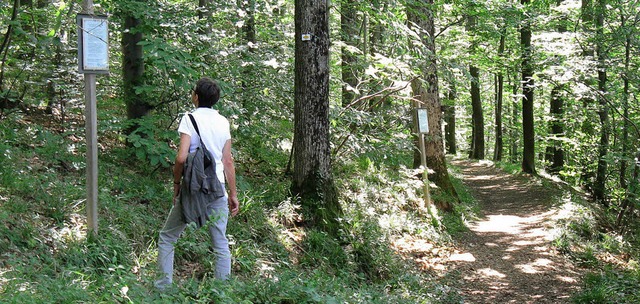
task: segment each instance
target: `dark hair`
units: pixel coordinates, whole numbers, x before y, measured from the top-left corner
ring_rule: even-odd
[[[198,97],[198,107],[206,107],[210,108],[218,102],[220,95],[220,89],[217,83],[213,80],[207,77],[204,77],[197,81],[196,86],[194,92]]]

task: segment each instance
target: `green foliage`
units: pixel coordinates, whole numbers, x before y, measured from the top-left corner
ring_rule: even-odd
[[[156,166],[169,167],[175,157],[175,149],[169,146],[176,138],[176,132],[168,130],[158,126],[160,121],[159,117],[153,116],[147,116],[143,118],[129,121],[128,125],[135,125],[136,127],[132,133],[127,136],[127,141],[132,147],[132,151],[138,160],[149,163],[152,166]]]
[[[612,221],[589,209],[587,203],[577,196],[566,197],[572,207],[571,216],[559,222],[564,226],[561,232],[553,242],[558,251],[568,256],[574,263],[589,270],[584,278],[583,287],[580,292],[573,296],[573,302],[578,303],[634,303],[638,301],[637,287],[640,283],[640,274],[638,264],[637,244],[633,244],[614,231],[603,230],[602,221]]]
[[[195,1],[117,1],[100,1],[95,12],[110,14],[110,61],[112,77],[98,77],[100,164],[100,238],[88,240],[84,234],[84,143],[82,83],[77,74],[73,16],[80,8],[75,1],[38,1],[21,7],[18,19],[10,24],[11,1],[0,2],[0,30],[14,25],[10,44],[2,53],[3,82],[0,87],[0,109],[0,265],[0,290],[9,302],[194,302],[371,303],[462,302],[446,282],[412,270],[389,245],[394,238],[407,235],[445,243],[478,211],[458,180],[453,179],[462,202],[436,224],[422,204],[420,183],[411,169],[413,149],[410,132],[410,95],[407,83],[418,71],[414,61],[433,55],[415,48],[410,52],[407,40],[417,42],[418,32],[407,28],[404,1],[358,2],[358,18],[369,32],[347,48],[357,59],[353,69],[359,70],[356,103],[342,108],[339,55],[331,55],[331,139],[334,156],[333,168],[345,212],[339,237],[332,237],[321,231],[300,226],[300,211],[294,200],[287,199],[290,183],[287,173],[293,135],[294,1],[255,1],[256,42],[246,42],[243,31],[248,12],[236,2],[213,1],[205,12],[211,15],[200,19]],[[485,115],[494,112],[494,74],[505,75],[505,143],[521,145],[518,25],[525,11],[534,18],[536,78],[536,150],[540,157],[552,140],[559,140],[567,152],[561,178],[575,186],[591,185],[598,160],[597,148],[600,130],[595,79],[597,65],[581,51],[593,49],[593,36],[576,5],[550,6],[550,1],[538,1],[529,9],[507,2],[447,1],[436,5],[438,60],[442,89],[456,90],[457,138],[460,150],[468,148],[468,65],[479,66]],[[175,154],[176,122],[191,106],[188,90],[199,76],[212,76],[223,85],[223,97],[217,109],[231,119],[242,211],[230,224],[235,278],[227,284],[210,279],[212,265],[206,233],[189,228],[177,246],[178,285],[172,294],[158,294],[150,287],[154,276],[157,232],[170,206],[170,166]],[[613,220],[628,192],[618,185],[618,163],[631,160],[638,134],[631,134],[626,151],[622,151],[622,122],[639,122],[639,110],[631,106],[628,117],[621,118],[625,97],[622,80],[629,80],[632,89],[638,86],[638,77],[623,65],[625,37],[637,37],[638,26],[629,19],[637,9],[637,0],[612,4],[605,23],[608,79],[606,97],[611,106],[612,132],[607,188],[612,198],[609,210],[598,210],[598,217],[587,212],[565,223],[567,230],[555,241],[556,247],[587,267],[601,266],[603,252],[622,255],[637,252],[638,235],[633,213],[625,223],[625,235],[613,233]],[[122,17],[130,13],[143,21],[133,32],[143,33],[145,80],[135,91],[154,107],[151,116],[124,124],[120,71]],[[636,302],[628,287],[638,283],[636,271],[607,271],[589,278],[586,289],[594,292],[581,301]],[[565,82],[565,133],[559,138],[549,137],[548,92]],[[340,54],[339,10],[331,10],[332,54]],[[466,30],[463,18],[470,12],[478,17],[474,31]],[[504,164],[507,172],[520,172],[517,155]],[[493,140],[493,117],[485,119],[488,143]],[[637,49],[631,48],[630,69],[638,65]],[[504,56],[497,52],[500,35],[506,37]],[[556,28],[563,23],[571,34],[558,35]],[[138,128],[125,139],[122,131],[134,125]],[[473,52],[468,48],[471,41],[479,45]]]
[[[608,268],[599,273],[591,273],[586,276],[584,282],[584,291],[573,298],[575,303],[636,303],[640,300],[640,296],[637,291],[637,287],[640,285],[640,271],[636,270],[628,271],[622,271]]]

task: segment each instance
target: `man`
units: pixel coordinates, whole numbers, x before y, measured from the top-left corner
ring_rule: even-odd
[[[237,196],[234,161],[231,152],[231,145],[230,126],[228,120],[211,107],[219,101],[220,89],[216,82],[206,77],[198,80],[190,98],[197,109],[190,114],[185,114],[179,124],[180,142],[173,172],[174,182],[173,206],[163,228],[160,232],[158,246],[158,264],[163,277],[154,283],[160,290],[172,285],[173,275],[174,245],[187,225],[184,214],[182,200],[186,198],[180,192],[188,190],[188,186],[183,184],[183,173],[189,154],[195,152],[202,142],[215,160],[215,173],[222,186],[222,196],[218,197],[212,196],[206,203],[206,210],[209,220],[207,224],[216,257],[215,277],[222,280],[226,280],[230,274],[231,258],[228,241],[226,237],[226,229],[229,212],[233,217],[238,213],[239,205]],[[230,191],[227,195],[225,188]],[[193,120],[188,116],[193,115]]]

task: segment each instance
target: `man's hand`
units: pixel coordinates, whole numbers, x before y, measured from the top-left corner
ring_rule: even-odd
[[[239,211],[239,202],[237,196],[229,196],[228,201],[229,209],[232,216],[236,216]]]
[[[175,182],[173,185],[174,194],[173,195],[173,205],[175,206],[177,202],[180,192],[180,183],[176,184]]]

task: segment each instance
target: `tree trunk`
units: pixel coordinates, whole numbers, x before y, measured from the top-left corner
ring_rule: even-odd
[[[535,163],[535,141],[534,118],[534,85],[532,61],[531,38],[531,21],[529,16],[525,16],[520,29],[522,54],[522,79],[523,87],[522,110],[523,132],[523,153],[522,170],[526,173],[536,174]],[[530,4],[530,0],[521,0],[521,4],[527,8]]]
[[[375,55],[375,53],[380,51],[381,47],[379,47],[384,41],[385,26],[376,18],[373,20],[369,20],[370,24],[369,26],[370,30],[370,34],[369,45],[370,43],[369,52],[371,55]],[[376,9],[382,12],[386,11],[389,5],[388,0],[371,0],[371,6]]]
[[[327,0],[295,0],[295,87],[294,124],[294,166],[293,179],[291,188],[292,194],[300,198],[306,224],[320,227],[331,233],[337,233],[339,228],[337,219],[342,215],[331,171],[329,129],[329,9]],[[310,40],[302,39],[302,34],[311,34]]]
[[[358,83],[356,70],[357,64],[357,56],[352,53],[354,51],[348,49],[349,46],[354,47],[358,47],[358,33],[357,6],[360,1],[341,1],[341,33],[342,41],[344,44],[341,51],[341,69],[343,85],[342,86],[342,105],[346,106],[352,102],[356,97],[356,93],[354,91],[357,87]]]
[[[198,20],[200,20],[200,26],[198,29],[198,33],[203,34],[207,34],[211,33],[211,29],[210,25],[208,21],[212,14],[211,9],[211,4],[212,0],[198,0]]]
[[[470,77],[471,75],[470,89],[472,108],[472,129],[471,148],[469,157],[473,159],[484,159],[485,155],[484,125],[484,121],[480,90],[480,84],[479,69],[474,64],[470,64],[469,69]],[[466,28],[470,35],[474,35],[476,24],[476,15],[470,14],[467,18],[467,23]],[[471,39],[470,51],[471,55],[475,53],[477,45],[477,39],[473,36]]]
[[[15,22],[18,16],[18,10],[20,6],[20,0],[14,0],[11,17],[11,21],[8,26],[3,38],[2,43],[0,46],[0,56],[2,56],[0,67],[0,93],[4,91],[4,70],[7,57],[11,40],[11,36],[13,32],[13,22]],[[5,108],[10,108],[12,103],[8,98],[5,100],[0,100],[0,109]]]
[[[562,142],[557,138],[563,136],[564,136],[564,97],[561,95],[566,86],[564,85],[557,85],[551,90],[550,114],[551,118],[550,125],[550,134],[553,138],[549,147],[547,147],[547,161],[550,162],[549,169],[549,173],[556,174],[562,170],[564,166],[564,151],[562,147]]]
[[[471,82],[472,119],[472,142],[470,158],[475,159],[485,159],[484,121],[479,82],[479,69],[472,65],[469,68],[470,76],[472,77]]]
[[[414,98],[420,101],[423,107],[427,109],[428,116],[429,132],[426,137],[425,144],[427,166],[435,171],[429,176],[445,195],[457,201],[458,197],[449,176],[447,168],[444,150],[442,131],[442,109],[438,92],[438,86],[435,39],[434,10],[435,9],[433,0],[428,0],[424,1],[418,1],[421,5],[408,8],[407,15],[409,21],[423,30],[419,30],[422,42],[427,49],[428,58],[421,64],[424,77],[424,83],[422,79],[414,79],[411,84]],[[446,211],[453,211],[453,205],[448,200],[439,200],[434,202],[438,209]]]
[[[637,151],[635,158],[635,164],[632,178],[626,191],[626,196],[621,205],[620,211],[617,216],[616,225],[621,231],[624,230],[625,226],[623,226],[623,220],[626,214],[633,214],[634,206],[637,204],[640,181],[640,151]]]
[[[581,0],[581,11],[580,15],[581,19],[581,25],[582,33],[586,40],[592,40],[593,29],[594,12],[592,0]],[[583,157],[578,160],[578,166],[580,169],[580,182],[590,191],[592,191],[594,187],[594,179],[596,174],[591,165],[593,161],[590,157]],[[589,135],[594,134],[595,130],[591,115],[592,114],[591,105],[595,102],[591,95],[586,95],[579,99],[582,103],[583,115],[583,120],[581,126],[581,132]],[[588,58],[594,55],[594,49],[593,44],[589,43],[583,48],[582,55],[585,60],[592,60]],[[593,87],[596,85],[594,79],[589,75],[585,75],[584,83],[589,87]],[[590,145],[587,149],[591,149]]]
[[[551,92],[550,111],[551,120],[550,123],[550,134],[553,138],[550,144],[547,148],[546,158],[549,165],[548,169],[550,173],[555,174],[559,173],[564,168],[564,151],[562,146],[562,142],[558,138],[564,136],[564,101],[563,92],[567,86],[565,83],[555,84]],[[558,33],[565,33],[567,30],[565,23],[568,19],[565,17],[561,17],[561,22],[557,29]],[[557,55],[558,60],[557,65],[564,63],[564,57],[560,55]],[[560,5],[563,0],[556,0],[556,5]]]
[[[449,84],[448,93],[448,99],[447,104],[445,107],[445,139],[447,151],[448,154],[457,154],[456,139],[456,125],[455,106],[457,95],[455,84],[452,80]]]
[[[503,157],[504,144],[503,143],[503,128],[502,117],[504,80],[504,76],[501,70],[496,77],[496,94],[495,117],[495,138],[494,156],[493,161],[501,161]],[[500,42],[498,50],[498,54],[500,58],[503,58],[504,56],[506,33],[506,26],[503,26],[503,29],[500,34]]]
[[[510,133],[510,159],[512,163],[517,163],[519,155],[518,150],[518,141],[520,137],[516,127],[516,123],[518,120],[519,113],[518,110],[518,104],[517,100],[519,85],[515,82],[513,82],[512,92],[512,96],[514,96],[514,100],[510,103],[511,105],[511,109],[510,126],[511,124],[509,135]]]
[[[503,94],[504,76],[500,72],[496,77],[496,94],[495,117],[495,137],[494,156],[493,161],[502,161],[503,155],[504,146],[503,139],[503,124],[502,120],[503,100]]]
[[[256,43],[255,15],[255,4],[256,6],[255,0],[239,0],[240,3],[239,8],[246,14],[242,18],[244,19],[244,23],[242,29],[243,36],[245,41],[253,43]],[[200,0],[201,2],[206,1],[212,1],[210,0]]]
[[[623,116],[622,141],[622,149],[621,153],[623,157],[620,162],[620,171],[619,182],[621,188],[627,189],[626,174],[628,163],[625,157],[629,150],[629,100],[630,94],[629,90],[630,62],[631,38],[630,34],[627,33],[625,39],[625,55],[623,81],[623,93],[622,98]],[[626,28],[626,18],[622,16],[621,24],[621,28]]]
[[[144,67],[143,52],[142,46],[138,44],[142,41],[142,34],[138,26],[141,25],[141,21],[135,17],[134,12],[125,12],[123,17],[124,23],[124,29],[121,40],[123,56],[123,98],[127,107],[127,114],[129,119],[136,119],[147,115],[152,108],[144,96],[137,94],[135,88],[143,84]],[[139,5],[146,5],[142,2],[135,2]],[[128,132],[132,132],[135,128],[128,130]]]
[[[596,180],[594,186],[594,198],[603,203],[606,207],[606,183],[607,169],[608,165],[606,159],[609,147],[609,135],[610,129],[609,122],[608,103],[605,96],[607,91],[606,86],[607,82],[606,67],[606,55],[604,45],[604,36],[603,32],[606,4],[606,0],[599,0],[596,12],[596,51],[598,59],[598,98],[599,108],[598,113],[601,125],[601,131],[598,152],[598,164],[596,174]]]

